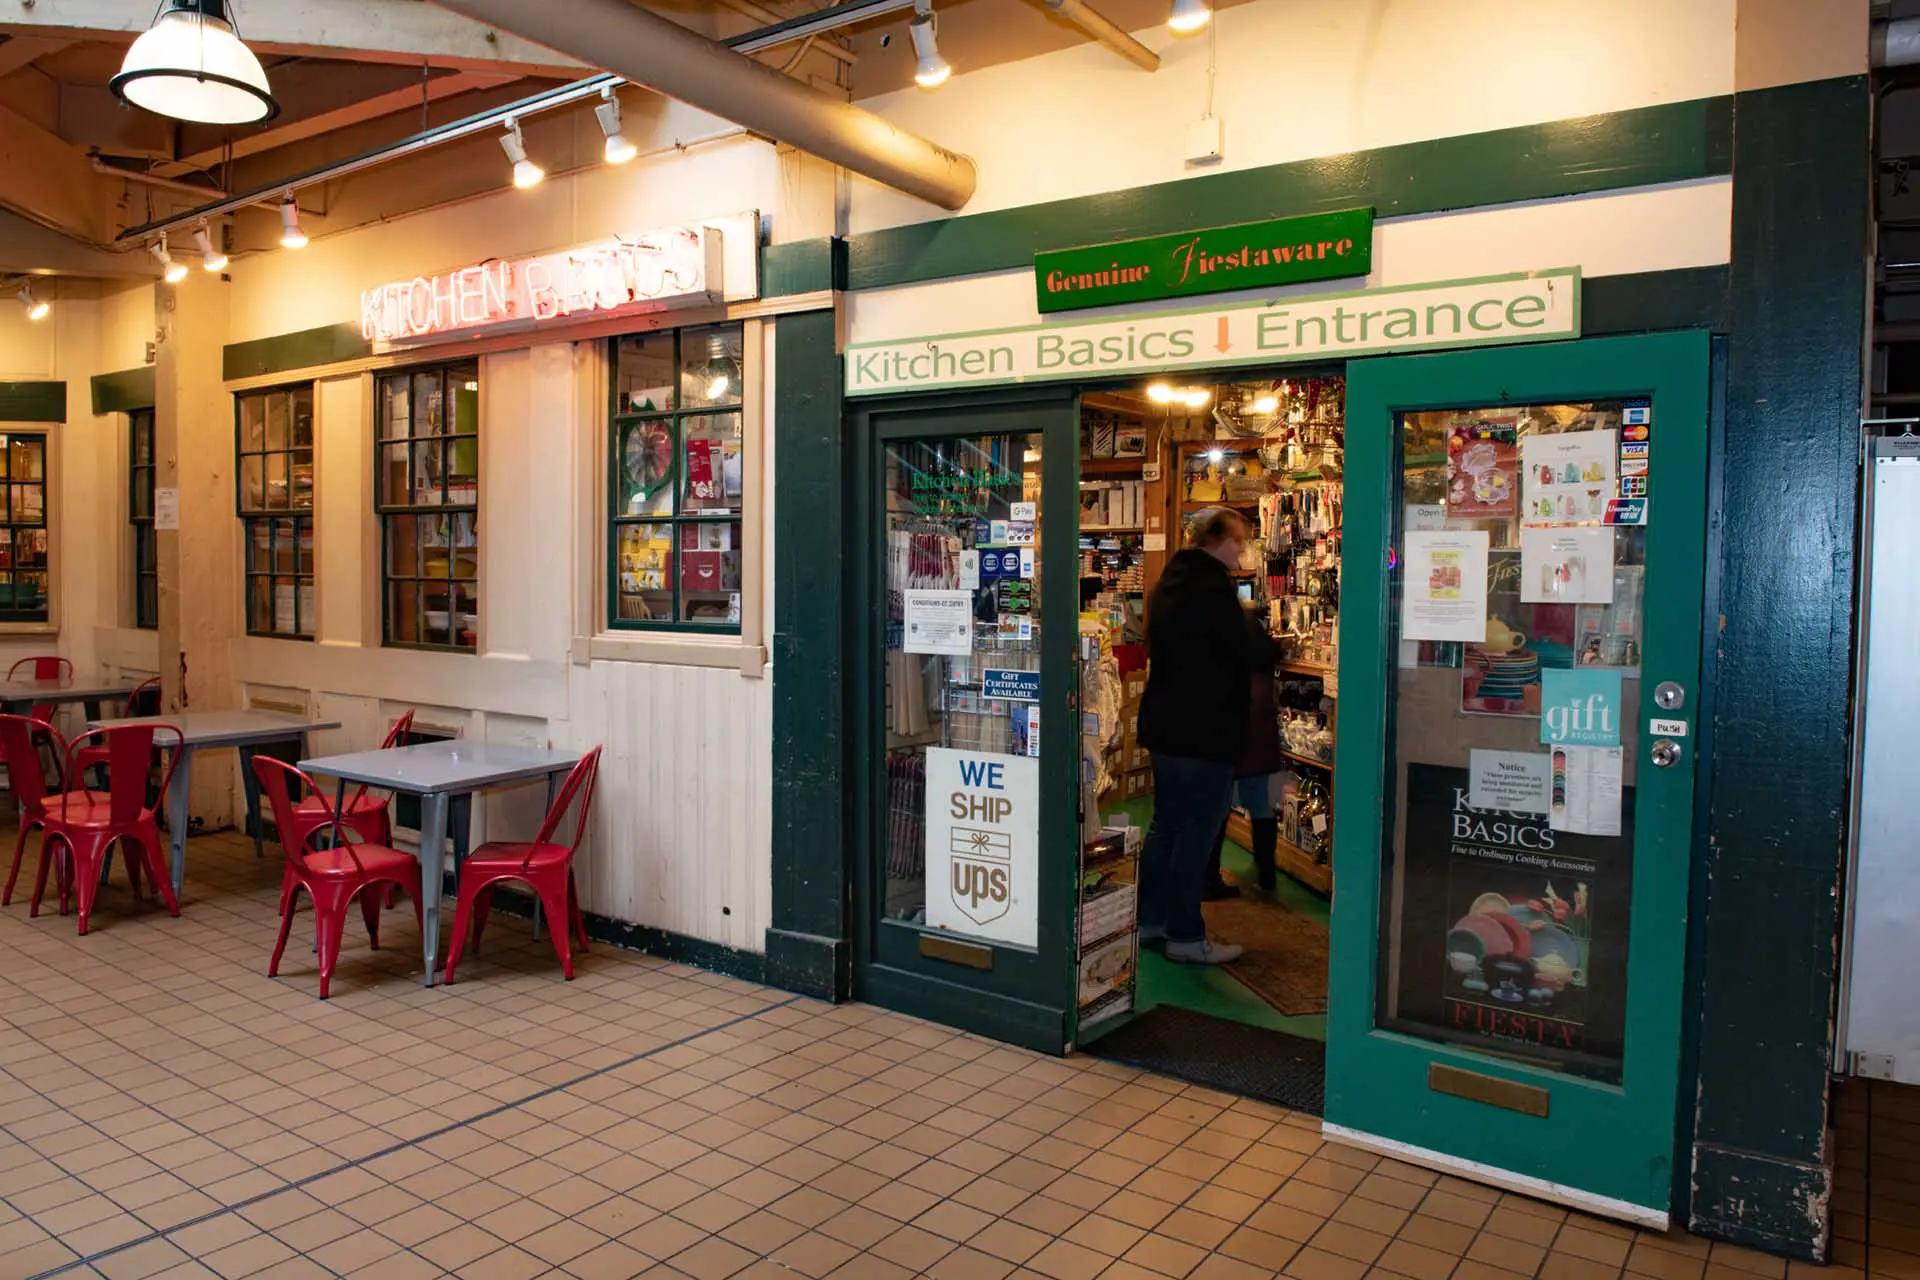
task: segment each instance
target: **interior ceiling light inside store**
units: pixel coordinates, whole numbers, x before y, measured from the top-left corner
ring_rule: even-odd
[[[1173,0],[1167,24],[1172,31],[1182,35],[1194,33],[1205,27],[1212,18],[1212,10],[1206,0]]]
[[[909,24],[909,33],[916,59],[915,81],[923,89],[935,89],[951,77],[952,67],[940,53],[937,46],[936,21],[930,0],[918,0],[914,17]]]
[[[16,296],[25,310],[29,320],[37,322],[45,319],[50,311],[50,303],[35,297],[30,283],[23,283]]]
[[[239,37],[225,0],[165,0],[152,26],[129,47],[118,74],[109,81],[110,90],[121,100],[173,119],[206,124],[246,124],[269,120],[280,111],[259,60]]]
[[[1193,409],[1204,407],[1212,398],[1212,390],[1202,387],[1174,387],[1162,381],[1148,385],[1146,393],[1149,400],[1160,405],[1181,405]]]

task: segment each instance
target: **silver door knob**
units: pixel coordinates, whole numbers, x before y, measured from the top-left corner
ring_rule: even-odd
[[[1654,692],[1654,701],[1661,709],[1670,711],[1682,708],[1687,700],[1683,686],[1673,681],[1660,682]]]
[[[1655,742],[1651,748],[1651,759],[1655,766],[1665,768],[1673,766],[1680,760],[1682,753],[1682,746],[1675,742],[1663,739]]]

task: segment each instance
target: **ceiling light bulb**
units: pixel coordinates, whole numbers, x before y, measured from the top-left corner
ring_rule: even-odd
[[[513,183],[517,188],[526,189],[537,185],[544,179],[545,171],[528,158],[523,135],[518,121],[510,118],[506,122],[507,131],[500,141],[503,150],[513,165]]]
[[[153,241],[150,251],[163,270],[163,277],[168,284],[177,284],[184,280],[189,273],[189,268],[183,263],[175,261],[170,255],[165,239]]]
[[[1254,413],[1262,415],[1270,415],[1277,412],[1280,403],[1276,396],[1269,394],[1260,397],[1253,402],[1252,409]]]
[[[1218,464],[1224,460],[1224,451],[1218,448],[1209,449],[1207,456],[1210,463]]]
[[[283,225],[283,231],[280,241],[281,247],[292,250],[302,249],[308,245],[309,239],[300,226],[298,206],[290,193],[282,204],[280,209]]]
[[[731,384],[731,378],[725,373],[714,375],[709,381],[706,392],[706,400],[711,401],[718,401],[726,396]]]
[[[1167,25],[1174,33],[1183,35],[1194,33],[1205,27],[1213,16],[1208,0],[1173,0]]]
[[[594,111],[605,138],[604,157],[607,163],[615,165],[626,164],[638,155],[637,147],[624,135],[620,105],[610,86],[603,90],[604,101]]]
[[[210,124],[256,123],[274,117],[279,109],[258,59],[239,38],[225,0],[167,0],[151,27],[129,47],[120,70],[109,83],[113,93],[123,101],[171,118]]]
[[[1180,398],[1187,407],[1197,409],[1205,406],[1211,398],[1211,392],[1203,388],[1188,388],[1180,393]]]
[[[1175,398],[1175,393],[1171,387],[1164,383],[1153,383],[1147,389],[1147,396],[1153,403],[1164,404],[1171,403]]]
[[[211,274],[224,270],[230,262],[227,255],[215,248],[211,240],[209,228],[203,224],[194,231],[194,241],[201,254],[203,269]]]
[[[952,74],[952,67],[937,50],[935,20],[930,7],[916,14],[908,29],[916,60],[915,82],[923,88],[932,89],[944,83]]]
[[[41,321],[50,313],[50,304],[43,300],[38,300],[34,297],[30,284],[23,284],[17,295],[30,321]]]

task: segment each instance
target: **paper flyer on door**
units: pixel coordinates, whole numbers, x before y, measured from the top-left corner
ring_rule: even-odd
[[[1605,429],[1547,434],[1528,434],[1521,443],[1522,494],[1521,521],[1524,527],[1575,524],[1600,524],[1605,519],[1608,501],[1618,496],[1618,431]]]
[[[1421,640],[1479,641],[1484,637],[1487,617],[1487,562],[1490,537],[1484,529],[1440,532],[1412,531],[1405,533],[1405,563],[1401,627],[1402,639]]]

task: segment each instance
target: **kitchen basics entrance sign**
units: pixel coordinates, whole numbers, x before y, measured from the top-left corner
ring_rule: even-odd
[[[926,751],[926,921],[929,926],[983,939],[1025,947],[1037,946],[1039,810],[1038,759],[931,747]]]
[[[1580,336],[1580,274],[1576,267],[1478,279],[1279,299],[1254,303],[854,344],[847,347],[845,392],[852,397],[1007,383],[1081,380],[1128,374],[1336,359],[1366,355],[1537,342]]]

